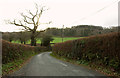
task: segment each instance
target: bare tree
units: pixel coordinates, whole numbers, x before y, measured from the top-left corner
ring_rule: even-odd
[[[37,12],[33,13],[29,10],[27,13],[29,14],[25,14],[21,13],[21,16],[24,18],[22,20],[18,20],[14,19],[14,21],[11,21],[8,23],[13,24],[17,26],[20,26],[24,28],[24,30],[32,32],[31,33],[31,46],[36,46],[36,38],[37,36],[40,32],[37,31],[39,25],[44,24],[49,24],[52,22],[44,23],[40,23],[40,18],[44,11],[48,9],[44,9],[46,8],[44,6],[40,8],[41,7],[38,7],[37,3],[36,5],[36,11]],[[32,24],[33,28],[30,27]]]

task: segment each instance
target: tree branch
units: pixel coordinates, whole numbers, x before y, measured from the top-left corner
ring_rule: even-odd
[[[21,12],[21,16],[24,18],[24,22],[26,22],[28,24],[35,24],[33,22],[29,22],[27,19],[28,17],[31,21],[33,19],[27,16],[22,13]]]
[[[27,30],[33,31],[30,27],[28,27],[22,24],[22,22],[19,20],[19,23],[16,23],[15,19],[13,22],[10,22],[10,24],[13,24],[17,26],[21,26],[21,27],[24,27]],[[20,23],[20,24],[19,24]]]
[[[21,12],[21,16],[25,17],[29,19],[33,19],[29,17],[30,16],[25,15],[22,13]]]
[[[30,10],[28,11],[30,15],[34,16],[34,15]]]
[[[53,22],[51,21],[47,23],[39,23],[39,25],[42,24],[51,24]]]

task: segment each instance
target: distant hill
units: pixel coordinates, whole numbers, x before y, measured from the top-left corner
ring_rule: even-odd
[[[113,32],[117,32],[118,31],[118,27],[116,26],[117,27],[108,28],[104,28],[101,26],[86,25],[85,25],[76,25],[78,26],[74,26],[70,28],[64,28],[64,33],[62,29],[54,28],[49,28],[45,30],[45,34],[49,34],[55,36],[62,36],[60,35],[64,34],[64,36],[78,36],[83,37],[93,35],[103,34]]]

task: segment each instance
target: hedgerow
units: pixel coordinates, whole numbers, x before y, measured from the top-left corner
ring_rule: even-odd
[[[45,47],[39,46],[34,47],[36,46],[32,46],[20,44],[11,43],[7,41],[3,40],[2,41],[2,63],[5,64],[12,62],[16,60],[23,59],[23,58],[35,53],[39,53],[45,51],[49,50]]]
[[[117,33],[102,34],[104,35],[91,36],[86,38],[76,39],[78,40],[67,41],[63,43],[59,43],[54,45],[52,51],[53,49],[53,54],[56,55],[62,56],[70,59],[80,60],[84,60],[90,63],[97,64],[95,65],[105,66],[111,68],[111,69],[120,73],[120,33],[116,32]]]

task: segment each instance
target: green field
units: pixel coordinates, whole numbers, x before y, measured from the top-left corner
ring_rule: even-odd
[[[60,37],[53,37],[54,40],[50,43],[57,43],[62,42],[62,38]],[[63,41],[65,42],[65,41],[77,39],[82,38],[80,37],[64,37]],[[41,43],[41,39],[37,39],[37,43]],[[14,43],[20,43],[20,41],[11,41]],[[26,42],[26,44],[30,44],[30,40]]]

